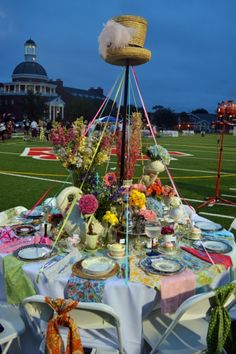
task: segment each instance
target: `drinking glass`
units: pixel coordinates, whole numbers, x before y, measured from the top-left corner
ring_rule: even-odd
[[[147,254],[148,256],[152,256],[156,254],[153,250],[153,244],[154,238],[158,237],[160,235],[161,229],[161,225],[159,221],[147,221],[145,224],[145,233],[151,240],[151,252],[148,252]]]

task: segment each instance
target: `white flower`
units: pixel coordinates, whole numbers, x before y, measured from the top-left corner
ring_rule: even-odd
[[[172,208],[176,208],[180,206],[181,204],[181,199],[179,197],[173,196],[171,197],[170,198],[170,207]]]

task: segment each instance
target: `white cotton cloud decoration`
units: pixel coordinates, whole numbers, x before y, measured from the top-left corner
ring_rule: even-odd
[[[99,52],[101,56],[105,59],[107,55],[107,52],[108,48],[116,49],[117,48],[123,48],[127,46],[131,40],[135,30],[136,29],[124,26],[113,20],[109,20],[104,26],[104,27],[98,38],[99,46]]]

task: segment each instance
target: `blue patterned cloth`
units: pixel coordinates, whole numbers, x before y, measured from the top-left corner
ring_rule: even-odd
[[[93,280],[83,279],[76,276],[72,274],[69,279],[65,288],[65,298],[70,298],[76,301],[87,302],[102,302],[105,284],[105,280]]]

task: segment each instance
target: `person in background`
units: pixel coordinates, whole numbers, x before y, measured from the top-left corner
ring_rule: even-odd
[[[46,126],[46,130],[45,135],[46,135],[46,139],[49,140],[49,135],[51,131],[52,127],[52,124],[50,120],[47,120]]]
[[[32,121],[30,126],[31,128],[31,135],[33,140],[36,140],[38,132],[38,125],[35,119],[32,120],[34,121]]]
[[[30,120],[27,118],[23,120],[24,135],[24,139],[25,141],[30,139],[29,133],[30,127]]]
[[[0,118],[0,137],[2,140],[3,143],[5,139],[6,126],[4,120]]]

